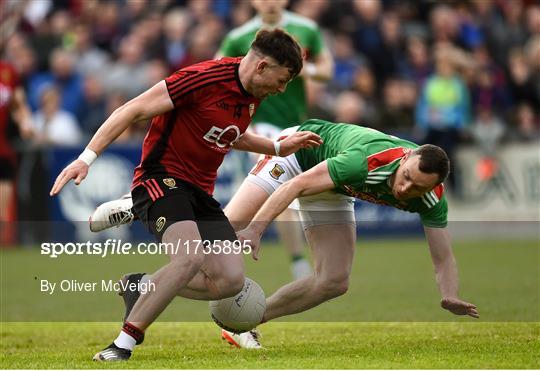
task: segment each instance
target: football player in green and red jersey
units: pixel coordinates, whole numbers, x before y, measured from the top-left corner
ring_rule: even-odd
[[[448,175],[450,163],[446,154],[441,148],[429,144],[421,146],[375,130],[353,125],[332,123],[320,120],[308,120],[299,126],[287,129],[281,133],[282,138],[299,130],[312,131],[322,137],[323,143],[319,148],[303,149],[286,157],[262,156],[226,208],[225,213],[237,231],[240,241],[251,241],[254,259],[258,258],[260,239],[268,224],[294,200],[298,199],[300,218],[315,261],[315,273],[309,277],[291,282],[279,289],[267,299],[267,307],[263,321],[301,312],[347,292],[356,242],[356,233],[353,198],[390,206],[420,215],[429,247],[441,296],[441,307],[457,315],[467,315],[477,318],[478,312],[475,305],[461,300],[458,296],[458,274],[447,228],[447,203],[442,183]],[[259,348],[260,344],[255,331],[237,334],[222,330],[222,336],[237,347]]]

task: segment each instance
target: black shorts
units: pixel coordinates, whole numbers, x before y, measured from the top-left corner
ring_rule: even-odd
[[[0,180],[14,180],[15,178],[16,170],[14,162],[10,159],[8,158],[0,157]]]
[[[132,190],[133,210],[138,217],[147,227],[152,234],[161,242],[163,234],[168,227],[176,222],[188,220],[196,221],[202,241],[233,241],[237,239],[234,229],[223,212],[218,202],[204,191],[192,184],[177,178],[156,178],[148,179]]]

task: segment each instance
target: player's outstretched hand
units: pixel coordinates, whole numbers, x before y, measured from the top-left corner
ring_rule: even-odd
[[[289,155],[297,151],[302,148],[312,148],[320,146],[322,144],[322,140],[320,136],[312,132],[308,131],[299,131],[292,134],[281,140],[280,156],[284,157]]]
[[[76,185],[79,185],[83,179],[87,176],[89,167],[86,163],[81,160],[77,159],[69,165],[63,169],[56,179],[54,184],[50,192],[50,196],[54,196],[60,192],[66,183],[67,184],[71,179],[75,179],[74,181]]]
[[[260,235],[248,227],[248,228],[242,230],[237,233],[237,237],[241,242],[243,246],[250,246],[251,250],[252,257],[254,260],[258,260],[258,253],[260,246]]]
[[[443,298],[441,301],[441,307],[457,315],[468,315],[475,318],[479,318],[479,314],[477,310],[476,305],[461,300],[457,298]]]

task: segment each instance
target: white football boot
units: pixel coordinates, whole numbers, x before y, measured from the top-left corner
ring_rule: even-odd
[[[264,349],[260,343],[259,339],[261,336],[258,330],[256,329],[246,332],[238,334],[221,329],[221,333],[222,339],[225,340],[230,344],[238,348],[251,349]]]
[[[130,194],[125,194],[122,198],[104,203],[98,206],[89,219],[89,227],[92,232],[99,232],[114,226],[118,227],[124,224],[129,224],[133,221],[134,217],[132,210],[133,202]]]

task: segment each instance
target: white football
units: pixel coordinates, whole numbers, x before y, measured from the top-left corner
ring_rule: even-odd
[[[246,277],[244,285],[241,291],[235,296],[215,301],[210,301],[209,305],[212,318],[220,327],[226,330],[237,333],[245,332],[253,329],[261,322],[266,308],[266,300],[265,295],[261,287],[254,281]]]

